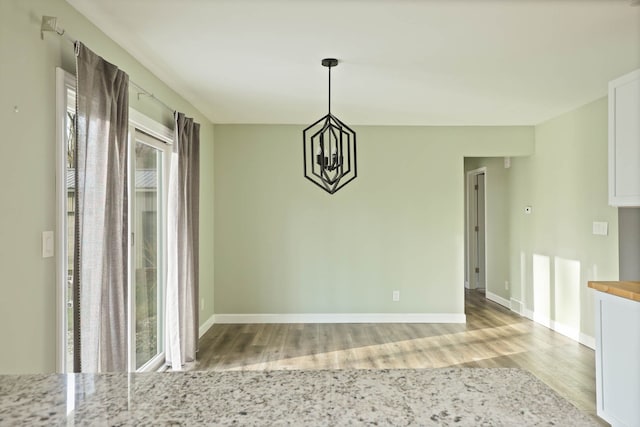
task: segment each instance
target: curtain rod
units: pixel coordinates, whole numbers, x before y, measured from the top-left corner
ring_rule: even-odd
[[[66,40],[74,44],[76,43],[77,39],[72,38],[64,29],[59,29],[57,26],[57,17],[43,16],[41,24],[41,39],[44,39],[44,32],[53,32],[62,37]],[[138,100],[140,95],[143,95],[147,96],[173,113],[177,111],[172,108],[154,95],[154,94],[141,86],[131,79],[129,79],[129,83],[138,90]]]

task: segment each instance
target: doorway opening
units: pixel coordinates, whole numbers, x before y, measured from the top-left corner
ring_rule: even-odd
[[[465,223],[466,237],[465,288],[471,290],[475,289],[485,293],[486,285],[486,205],[485,200],[486,188],[485,184],[487,171],[486,167],[476,169],[466,172],[466,210]]]

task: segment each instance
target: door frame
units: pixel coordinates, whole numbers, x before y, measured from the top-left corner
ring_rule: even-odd
[[[486,266],[487,242],[486,230],[487,222],[487,205],[486,201],[487,187],[487,167],[480,167],[466,172],[465,186],[466,190],[465,219],[465,241],[466,245],[465,262],[465,281],[464,286],[468,289],[477,289],[477,282],[473,270],[475,266],[474,260],[476,256],[477,239],[472,225],[476,223],[477,213],[477,199],[475,196],[475,179],[477,175],[484,174],[484,192],[485,196],[484,211],[484,225],[485,237],[484,241],[485,265],[483,270],[485,287],[486,290],[487,282]]]
[[[56,373],[67,373],[67,324],[68,320],[67,311],[68,298],[67,293],[67,251],[67,187],[66,183],[68,170],[64,167],[67,155],[67,138],[65,124],[59,119],[67,114],[67,90],[72,88],[75,92],[75,76],[58,67],[55,71],[56,79],[56,231],[55,235],[56,283]]]
[[[166,291],[166,262],[168,254],[166,244],[161,242],[161,252],[159,256],[162,261],[162,267],[158,284],[158,297],[161,301],[158,310],[158,317],[162,312],[162,321],[158,328],[157,341],[161,351],[140,367],[136,367],[136,304],[135,290],[136,240],[133,235],[137,232],[134,224],[136,211],[135,166],[136,132],[142,132],[157,141],[144,143],[163,153],[161,169],[162,186],[163,190],[158,195],[162,213],[156,222],[161,241],[166,239],[168,206],[167,193],[169,185],[169,175],[174,131],[134,109],[130,108],[129,113],[128,144],[129,156],[129,213],[128,217],[129,225],[129,249],[128,308],[128,368],[129,372],[156,371],[164,365],[166,346],[165,325]]]

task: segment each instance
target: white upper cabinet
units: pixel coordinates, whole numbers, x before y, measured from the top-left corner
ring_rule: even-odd
[[[609,130],[608,143],[609,179],[609,205],[624,207],[640,207],[640,69],[609,82],[608,117]]]

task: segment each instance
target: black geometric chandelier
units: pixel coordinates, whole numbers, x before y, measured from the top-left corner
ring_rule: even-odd
[[[331,113],[331,68],[337,66],[339,60],[332,58],[324,58],[321,63],[329,69],[329,83],[328,114],[318,120],[303,130],[304,175],[308,179],[329,193],[332,194],[357,177],[356,159],[356,133]]]

